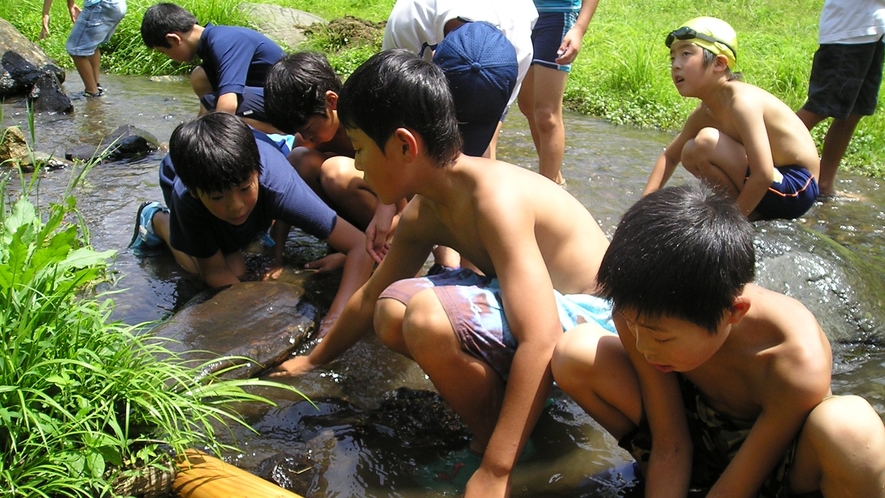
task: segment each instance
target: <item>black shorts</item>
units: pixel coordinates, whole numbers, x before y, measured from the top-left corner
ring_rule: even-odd
[[[808,111],[823,116],[845,119],[851,114],[870,115],[874,114],[878,100],[878,93],[882,78],[885,44],[881,39],[877,42],[858,44],[826,44],[820,45],[814,56],[809,86],[808,99],[802,108]]]

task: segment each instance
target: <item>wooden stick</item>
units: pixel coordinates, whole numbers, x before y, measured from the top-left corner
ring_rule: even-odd
[[[295,494],[235,466],[196,450],[186,450],[187,459],[179,463],[177,475],[173,483],[172,489],[175,496],[183,498],[303,498]]]

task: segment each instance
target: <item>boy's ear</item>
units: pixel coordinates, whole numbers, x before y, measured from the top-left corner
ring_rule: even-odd
[[[749,311],[751,303],[749,298],[745,296],[738,296],[734,301],[731,307],[728,311],[727,322],[733,325],[740,321],[746,314]]]
[[[337,109],[338,94],[335,91],[327,90],[324,96],[325,104],[329,111],[336,111]]]
[[[728,67],[728,60],[726,56],[722,54],[718,54],[715,58],[713,63],[715,69],[725,71]]]
[[[178,33],[172,32],[165,34],[166,41],[172,46],[176,46],[181,44],[182,42],[181,36]]]
[[[412,131],[406,128],[397,128],[391,138],[395,141],[394,153],[401,155],[408,162],[413,162],[418,155],[418,138]]]

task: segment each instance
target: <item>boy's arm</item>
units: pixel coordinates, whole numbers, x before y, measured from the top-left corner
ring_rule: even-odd
[[[622,343],[636,371],[639,382],[644,415],[648,421],[652,439],[652,446],[647,469],[644,470],[646,497],[686,497],[689,488],[692,466],[693,447],[688,429],[687,420],[676,373],[664,373],[654,369],[636,347],[636,338],[635,334],[620,315],[615,314],[613,318]]]
[[[392,283],[400,279],[412,277],[417,273],[428,257],[432,246],[426,243],[426,238],[416,233],[421,221],[407,222],[411,210],[407,207],[395,241],[388,255],[364,284],[347,301],[338,319],[334,322],[326,335],[308,356],[299,356],[286,361],[271,373],[271,377],[299,375],[330,362],[339,356],[365,335],[373,330],[373,321],[375,305],[380,293]],[[358,249],[366,254],[362,245]]]
[[[234,275],[231,271],[224,256],[220,250],[216,254],[208,258],[193,258],[196,264],[200,278],[211,287],[220,287],[234,284],[240,281],[238,276]]]
[[[680,132],[666,148],[655,164],[642,194],[644,196],[664,187],[681,161],[682,149],[688,141],[694,138],[703,127],[710,125],[709,120],[704,115],[704,109],[699,105],[689,116]]]
[[[581,48],[582,40],[586,32],[597,7],[599,0],[583,0],[580,11],[578,15],[575,23],[565,35],[558,50],[559,57],[554,61],[558,64],[562,65],[571,64],[576,59]]]
[[[480,207],[477,226],[483,248],[488,252],[500,284],[504,312],[517,346],[511,365],[498,418],[485,451],[481,465],[467,485],[466,496],[504,496],[509,490],[511,474],[529,436],[539,417],[552,384],[550,365],[553,350],[562,333],[550,275],[535,236],[535,215],[530,206],[522,206],[505,195],[494,201],[481,199],[480,206],[485,202],[497,202],[497,208]]]
[[[238,93],[230,92],[218,96],[215,111],[226,112],[231,114],[235,114],[238,106]]]
[[[735,456],[707,495],[711,498],[722,497],[756,496],[763,483],[784,455],[792,441],[801,429],[809,413],[829,393],[830,369],[827,362],[818,361],[815,369],[810,369],[807,362],[790,358],[782,358],[769,367],[769,372],[763,381],[765,391],[761,395],[762,410],[746,439]]]
[[[348,300],[368,279],[372,272],[374,262],[368,253],[364,250],[366,237],[361,231],[339,216],[333,230],[326,241],[332,248],[346,255],[342,277],[338,290],[329,308],[326,319],[324,319],[319,332],[320,337],[326,336],[328,325],[335,322]]]
[[[734,105],[732,113],[735,127],[746,152],[749,171],[749,175],[740,191],[736,201],[746,217],[753,212],[767,191],[774,178],[774,164],[771,146],[763,116],[763,110],[757,102],[749,102],[744,99],[737,99]]]

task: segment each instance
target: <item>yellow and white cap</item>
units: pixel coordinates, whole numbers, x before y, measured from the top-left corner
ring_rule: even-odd
[[[675,40],[687,40],[694,44],[706,49],[717,55],[724,55],[727,59],[729,69],[733,70],[736,62],[737,37],[734,29],[727,22],[711,17],[697,17],[686,22],[677,29],[669,33],[666,39],[665,43],[669,48]]]

